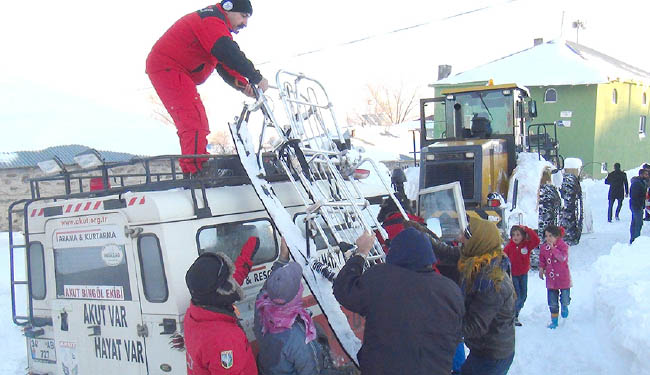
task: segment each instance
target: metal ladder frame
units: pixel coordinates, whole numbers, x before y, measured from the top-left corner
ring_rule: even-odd
[[[406,213],[387,182],[381,176],[378,166],[371,159],[365,159],[352,166],[347,159],[343,135],[334,115],[333,106],[320,82],[300,74],[279,71],[276,75],[276,82],[286,115],[289,120],[289,128],[285,131],[277,120],[267,98],[259,89],[255,90],[257,101],[251,106],[245,105],[237,120],[236,129],[240,129],[243,123],[248,124],[251,113],[260,110],[264,115],[256,157],[263,178],[264,171],[261,157],[266,128],[274,128],[281,142],[272,149],[278,160],[305,206],[308,207],[305,219],[306,235],[310,234],[309,228],[315,231],[324,239],[327,246],[327,252],[317,260],[313,260],[313,268],[325,274],[335,275],[327,267],[340,269],[345,262],[343,250],[351,248],[356,238],[351,234],[360,235],[360,229],[371,231],[374,226],[385,240],[389,237],[374,215],[362,212],[369,207],[369,203],[363,196],[356,180],[347,172],[345,178],[340,169],[345,168],[349,171],[353,171],[360,165],[368,162],[380,178],[387,195],[395,202],[404,218],[408,220]],[[385,254],[377,239],[366,262],[367,267],[384,260]],[[298,86],[302,82],[312,83],[322,90],[326,104],[319,100],[319,93],[312,87],[308,87],[304,95]],[[334,247],[327,239],[326,229],[332,234],[338,248]],[[331,118],[331,126],[325,122],[325,118]],[[303,138],[289,138],[299,134]],[[283,76],[294,80],[283,80]],[[322,219],[323,225],[319,222],[318,218]],[[323,114],[326,109],[329,113]]]

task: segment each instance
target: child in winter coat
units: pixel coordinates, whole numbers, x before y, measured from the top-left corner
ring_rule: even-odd
[[[555,225],[550,225],[544,230],[545,238],[545,242],[540,246],[539,267],[539,276],[542,280],[546,276],[547,298],[549,307],[551,314],[551,322],[547,328],[554,329],[558,327],[558,321],[559,306],[561,303],[561,314],[562,318],[567,318],[569,313],[571,279],[568,262],[568,256],[569,246],[562,240],[563,230]]]
[[[539,245],[540,240],[535,230],[524,226],[515,225],[511,228],[510,233],[511,239],[505,247],[504,251],[510,260],[512,267],[512,279],[517,297],[515,304],[515,326],[522,326],[518,318],[519,313],[525,303],[527,296],[527,290],[528,272],[530,269],[530,257],[531,251]]]

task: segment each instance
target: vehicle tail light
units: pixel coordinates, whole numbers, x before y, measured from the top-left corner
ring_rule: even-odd
[[[358,168],[353,172],[353,177],[358,180],[364,179],[368,177],[370,173],[370,171],[366,169],[362,169]]]

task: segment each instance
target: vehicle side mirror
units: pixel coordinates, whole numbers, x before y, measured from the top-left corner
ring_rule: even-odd
[[[533,118],[537,117],[537,112],[536,101],[534,100],[530,100],[532,101],[528,102],[528,113],[531,118]]]

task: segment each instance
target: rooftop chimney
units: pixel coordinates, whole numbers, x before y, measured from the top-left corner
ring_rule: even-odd
[[[535,38],[534,41],[534,46],[536,46],[540,45],[544,43],[543,38]]]
[[[452,66],[450,65],[439,65],[438,68],[438,80],[440,80],[446,78],[451,74]]]

